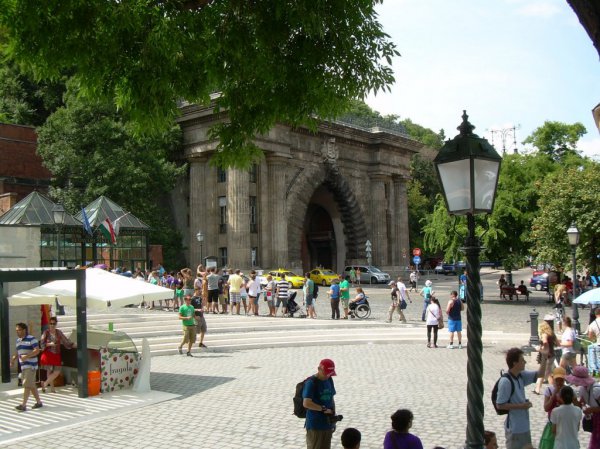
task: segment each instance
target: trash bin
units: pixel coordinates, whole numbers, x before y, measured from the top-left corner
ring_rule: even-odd
[[[88,396],[95,396],[100,393],[101,385],[101,375],[100,371],[88,371]]]

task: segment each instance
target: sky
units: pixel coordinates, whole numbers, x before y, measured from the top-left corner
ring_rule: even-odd
[[[474,132],[492,142],[492,130],[498,130],[493,136],[493,145],[501,152],[503,129],[507,152],[514,149],[512,128],[516,126],[516,139],[519,152],[531,151],[532,147],[525,147],[520,143],[546,121],[581,122],[588,131],[577,146],[584,154],[600,161],[600,134],[595,126],[591,111],[600,101],[600,59],[590,39],[566,0],[385,0],[377,9],[380,22],[402,55],[392,60],[396,81],[389,92],[369,96],[366,101],[369,106],[383,115],[395,114],[435,131],[444,129],[446,138],[452,138],[459,132],[455,129],[461,122],[462,110],[466,109],[470,121],[476,128]]]

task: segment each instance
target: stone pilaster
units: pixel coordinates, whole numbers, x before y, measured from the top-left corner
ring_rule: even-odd
[[[201,263],[201,251],[199,242],[197,241],[196,234],[201,230],[205,236],[205,240],[203,244],[203,256],[207,255],[206,247],[207,239],[209,232],[205,218],[206,214],[205,203],[206,199],[204,193],[206,190],[206,176],[208,169],[207,159],[201,158],[199,159],[191,159],[189,162],[189,201],[187,205],[189,212],[189,224],[187,236],[188,241],[189,253],[188,261],[193,271],[195,271],[196,266]]]
[[[371,235],[372,251],[372,264],[378,266],[387,265],[387,248],[388,242],[386,229],[387,207],[387,203],[385,195],[385,184],[387,176],[380,174],[371,176],[370,194],[372,207],[372,231]]]
[[[257,191],[259,204],[258,216],[259,256],[259,265],[264,269],[270,269],[272,257],[272,248],[271,243],[272,227],[271,210],[275,202],[271,200],[269,195],[271,172],[268,164],[264,162],[259,165],[259,182]]]
[[[268,157],[267,161],[269,176],[269,194],[270,204],[268,208],[268,212],[271,226],[271,237],[270,241],[271,255],[271,266],[275,268],[282,267],[286,267],[288,263],[288,254],[287,221],[288,216],[286,195],[286,171],[289,160],[285,158],[275,157]],[[294,244],[299,244],[295,241]]]
[[[396,253],[397,261],[394,261],[394,265],[402,267],[410,265],[410,260],[411,250],[409,247],[409,230],[408,215],[407,184],[407,179],[401,176],[396,176],[394,179],[394,191],[395,205],[393,213],[394,245],[396,248]]]
[[[249,195],[249,172],[235,169],[229,169],[227,173],[227,232],[228,264],[233,269],[237,268],[246,269],[251,266],[250,241]]]

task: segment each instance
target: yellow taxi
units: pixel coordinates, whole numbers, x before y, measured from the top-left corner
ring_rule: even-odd
[[[338,275],[330,269],[316,268],[310,271],[310,279],[319,284],[325,286],[330,286],[333,280],[339,279]]]
[[[289,270],[284,269],[280,269],[267,271],[267,274],[272,276],[275,281],[281,280],[281,275],[285,274],[287,280],[292,286],[292,288],[302,288],[304,284],[304,277],[300,276]]]

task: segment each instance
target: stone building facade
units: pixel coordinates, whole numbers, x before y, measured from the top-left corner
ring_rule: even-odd
[[[177,226],[182,232],[188,251],[188,263],[193,266],[206,256],[216,256],[218,265],[246,269],[255,266],[267,269],[282,267],[302,272],[319,265],[341,273],[347,263],[366,264],[365,244],[368,239],[372,244],[372,265],[392,269],[408,265],[410,256],[408,231],[407,186],[411,156],[422,149],[422,144],[400,133],[373,128],[367,129],[336,122],[321,122],[315,132],[280,124],[273,127],[266,135],[258,136],[254,142],[264,151],[265,157],[248,171],[215,168],[209,162],[217,143],[207,137],[208,130],[219,118],[208,108],[190,105],[184,107],[179,121],[184,133],[184,157],[189,166],[189,175],[172,193]],[[205,235],[202,244],[195,239],[199,230]]]

